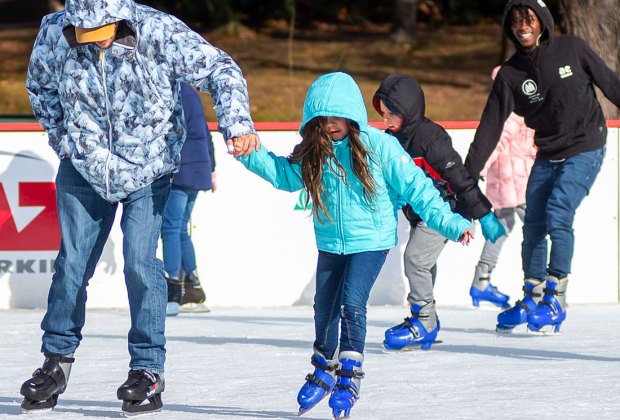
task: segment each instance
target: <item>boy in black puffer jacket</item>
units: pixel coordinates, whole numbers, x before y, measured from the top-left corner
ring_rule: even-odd
[[[392,74],[382,82],[373,99],[373,106],[382,117],[387,126],[387,132],[395,136],[414,161],[431,179],[445,201],[449,203],[454,211],[466,218],[480,220],[484,237],[494,242],[506,232],[491,210],[492,206],[465,168],[459,155],[452,146],[451,138],[443,128],[425,117],[425,103],[424,94],[418,82],[412,77],[401,74]],[[402,323],[386,331],[384,345],[385,351],[398,351],[411,346],[419,346],[423,349],[429,349],[440,328],[437,317],[433,292],[437,269],[436,262],[447,241],[445,237],[428,227],[409,206],[404,206],[403,211],[411,225],[410,237],[404,253],[405,273],[411,286],[407,299],[411,306],[412,315]],[[483,290],[471,288],[472,298],[489,301],[499,306],[507,306],[509,297],[499,292],[489,282]]]

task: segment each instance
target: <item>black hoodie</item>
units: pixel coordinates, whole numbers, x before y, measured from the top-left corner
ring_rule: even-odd
[[[401,74],[392,74],[383,81],[373,97],[373,107],[381,114],[379,100],[391,104],[393,112],[403,117],[403,127],[397,132],[386,131],[395,136],[403,147],[433,182],[443,198],[460,214],[468,219],[479,219],[490,212],[492,206],[465,168],[459,155],[452,146],[451,138],[442,127],[425,117],[425,101],[424,94],[418,82],[412,77]],[[413,211],[409,205],[402,210],[413,226],[421,220]]]
[[[503,64],[494,82],[478,128],[464,164],[474,179],[478,179],[480,173],[499,140],[503,125],[511,112],[523,116],[527,126],[535,130],[535,143],[538,148],[538,158],[547,160],[566,159],[579,153],[595,150],[604,146],[607,134],[606,123],[599,103],[594,92],[594,83],[615,105],[620,106],[620,79],[581,38],[570,35],[553,37],[553,18],[542,0],[510,0],[506,6],[503,19],[503,30],[517,48],[515,54]],[[511,10],[517,6],[526,6],[535,12],[541,23],[541,37],[539,46],[530,54],[521,45],[512,32],[510,25]]]

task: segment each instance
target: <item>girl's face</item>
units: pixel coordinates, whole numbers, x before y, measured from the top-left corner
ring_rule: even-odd
[[[536,14],[530,9],[528,9],[528,16],[522,16],[517,9],[513,9],[512,26],[511,28],[514,35],[523,47],[531,53],[538,45],[539,38],[541,34],[541,24]]]
[[[349,135],[349,126],[347,121],[345,118],[335,117],[326,117],[326,121],[323,123],[322,127],[325,133],[334,141],[338,141],[342,140]]]
[[[380,107],[383,121],[386,125],[388,130],[392,132],[398,132],[402,128],[403,122],[403,117],[395,114],[390,111],[382,100],[380,102]]]

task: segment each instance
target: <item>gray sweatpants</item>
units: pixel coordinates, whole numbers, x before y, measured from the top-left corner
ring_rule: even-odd
[[[404,266],[405,274],[409,282],[410,290],[407,299],[410,305],[417,304],[421,306],[434,300],[433,289],[437,272],[437,268],[436,263],[441,252],[445,246],[448,240],[440,234],[427,226],[424,222],[420,222],[415,228],[410,228],[410,237],[404,252]]]
[[[516,221],[515,218],[515,212],[523,223],[526,207],[525,203],[517,207],[505,208],[494,210],[495,215],[499,221],[506,229],[507,234],[501,237],[494,243],[490,241],[486,241],[481,254],[479,262],[488,265],[489,271],[493,270],[496,265],[503,246],[509,234],[514,227]]]

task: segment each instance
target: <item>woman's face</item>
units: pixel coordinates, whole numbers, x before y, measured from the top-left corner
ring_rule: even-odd
[[[521,45],[527,50],[531,52],[538,46],[539,38],[542,32],[540,22],[533,10],[528,9],[528,16],[523,16],[518,9],[513,9],[512,14],[512,26],[511,28],[514,35]]]
[[[387,129],[392,132],[398,132],[402,128],[403,122],[403,117],[395,114],[390,111],[382,100],[380,102],[380,107],[383,121],[386,125]]]
[[[342,140],[349,135],[349,126],[347,121],[345,118],[333,117],[327,117],[325,122],[323,123],[322,127],[325,133],[334,141],[338,141]]]

